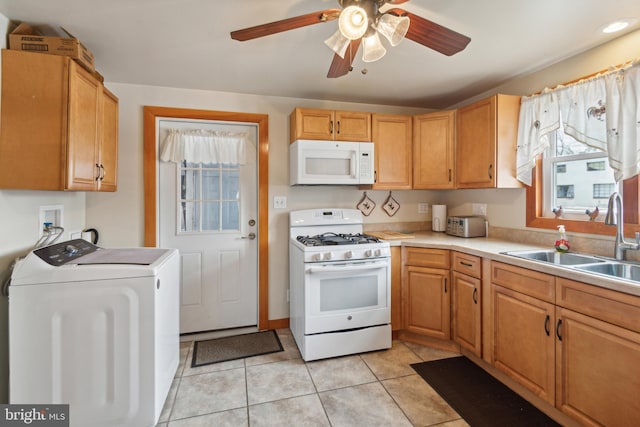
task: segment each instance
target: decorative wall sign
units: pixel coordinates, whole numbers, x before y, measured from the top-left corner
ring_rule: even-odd
[[[376,204],[373,200],[368,197],[366,191],[365,191],[362,198],[356,207],[362,212],[364,216],[369,216],[371,212],[372,212],[376,205]]]
[[[383,210],[388,214],[386,215],[393,216],[399,210],[400,206],[400,205],[392,196],[392,192],[390,191],[389,195],[382,206]]]

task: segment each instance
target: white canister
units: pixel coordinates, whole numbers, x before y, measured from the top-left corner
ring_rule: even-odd
[[[432,205],[432,230],[438,232],[446,232],[446,205]]]

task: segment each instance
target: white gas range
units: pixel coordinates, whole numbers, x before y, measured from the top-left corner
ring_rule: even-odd
[[[305,361],[383,349],[391,347],[390,305],[390,249],[388,243],[362,233],[363,218],[360,211],[351,209],[314,209],[290,212],[290,328]]]

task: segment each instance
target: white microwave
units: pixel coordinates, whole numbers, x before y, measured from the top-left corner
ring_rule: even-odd
[[[297,140],[289,146],[290,185],[351,185],[374,184],[374,144],[369,142],[322,141],[315,140]]]

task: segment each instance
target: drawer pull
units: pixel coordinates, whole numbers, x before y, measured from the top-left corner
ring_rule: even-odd
[[[447,293],[447,280],[448,279],[444,278],[444,293]]]
[[[473,267],[473,264],[464,262],[465,261],[460,261],[460,264],[466,267],[470,267],[469,268]]]
[[[545,322],[545,327],[544,325],[545,331],[547,336],[550,336],[550,328],[549,330],[550,322],[550,316],[548,315],[546,315]]]
[[[477,304],[478,303],[477,296],[477,288],[474,288],[473,294],[473,298],[474,304]]]

